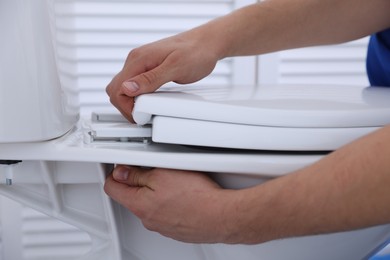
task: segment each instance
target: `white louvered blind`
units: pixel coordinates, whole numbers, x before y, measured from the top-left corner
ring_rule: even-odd
[[[63,72],[69,79],[76,79],[80,90],[80,101],[83,113],[87,113],[92,110],[104,107],[111,107],[104,90],[115,74],[120,71],[129,51],[135,47],[176,34],[201,24],[230,12],[238,7],[255,2],[254,0],[215,0],[211,1],[201,0],[171,0],[167,1],[161,0],[125,0],[119,1],[89,0],[70,1],[62,0],[57,3],[57,22],[60,58],[65,65]],[[255,83],[255,59],[251,57],[227,59],[220,62],[212,74],[197,84],[208,84]],[[76,67],[76,72],[65,69]],[[240,71],[240,77],[237,76]]]
[[[274,84],[326,84],[349,85],[369,85],[368,80],[366,75],[365,62],[368,37],[362,39],[343,44],[336,45],[305,48],[293,50],[289,50],[262,56],[259,63],[259,80],[261,83]]]
[[[90,250],[91,246],[91,240],[88,234],[85,233],[72,226],[49,217],[27,207],[22,207],[22,231],[23,235],[22,242],[24,259],[31,260],[71,259],[81,256]]]
[[[45,215],[2,196],[0,199],[2,203],[0,210],[3,227],[3,260],[48,260],[75,259],[83,255],[91,249],[91,240],[89,235],[72,226]]]

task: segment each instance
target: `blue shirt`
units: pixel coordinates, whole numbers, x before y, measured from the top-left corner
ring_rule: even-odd
[[[390,86],[390,28],[385,30],[371,36],[368,48],[367,59],[366,66],[367,64],[367,72],[369,80],[371,85],[376,86]]]

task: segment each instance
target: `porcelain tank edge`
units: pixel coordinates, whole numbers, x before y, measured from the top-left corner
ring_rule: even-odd
[[[5,40],[0,41],[0,143],[39,141],[55,138],[64,134],[72,128],[79,119],[78,104],[76,85],[68,87],[62,84],[59,73],[55,34],[55,19],[53,1],[41,0],[34,1],[16,0],[6,0],[0,2],[0,29]]]

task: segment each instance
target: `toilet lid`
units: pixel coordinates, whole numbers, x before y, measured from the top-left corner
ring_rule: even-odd
[[[153,119],[153,141],[157,142],[229,148],[273,150],[333,150],[390,122],[390,88],[382,87],[375,87],[311,85],[303,86],[281,85],[277,86],[234,86],[212,87],[180,87],[170,88],[154,93],[142,95],[137,98],[133,112],[134,120],[139,124],[145,124]]]

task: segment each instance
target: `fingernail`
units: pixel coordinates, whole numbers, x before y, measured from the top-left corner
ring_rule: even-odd
[[[129,174],[129,170],[127,168],[123,167],[122,167],[118,169],[113,172],[113,177],[114,179],[119,181],[123,181],[127,180]]]
[[[126,82],[122,82],[124,83],[122,84],[124,88],[125,88],[130,92],[135,92],[139,90],[139,87],[137,83],[133,81],[124,81]]]

